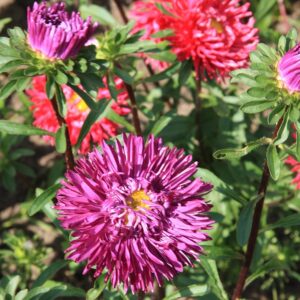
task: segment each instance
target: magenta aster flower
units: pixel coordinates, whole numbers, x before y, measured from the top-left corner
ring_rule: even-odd
[[[32,10],[28,7],[27,11],[28,33],[28,42],[33,50],[38,51],[48,58],[57,59],[66,59],[75,56],[90,38],[93,34],[97,26],[97,23],[92,24],[90,17],[85,21],[82,20],[79,14],[74,12],[70,15],[65,11],[65,4],[61,2],[60,3],[56,3],[49,7],[47,5],[45,1],[40,4],[35,2]]]
[[[129,288],[134,292],[140,290],[145,291],[152,290],[155,278],[161,286],[164,278],[170,280],[187,265],[191,265],[203,250],[199,243],[209,239],[208,235],[203,231],[211,228],[212,221],[206,214],[212,206],[203,200],[203,195],[209,192],[212,186],[197,179],[190,178],[195,174],[197,164],[192,162],[192,155],[185,156],[183,150],[171,149],[163,145],[161,139],[155,139],[152,135],[145,144],[142,137],[123,135],[123,144],[117,139],[114,146],[103,143],[101,152],[97,150],[92,151],[87,158],[80,158],[74,170],[66,173],[67,180],[63,182],[63,187],[58,191],[56,208],[59,212],[61,223],[64,228],[73,231],[71,245],[67,250],[68,258],[78,262],[87,261],[84,274],[91,269],[95,269],[94,277],[99,276],[105,268],[108,272],[105,280],[110,280],[114,287],[123,282],[125,291]]]
[[[300,92],[300,79],[299,75],[300,69],[300,44],[299,44],[287,52],[280,60],[278,64],[278,69],[279,79],[282,83],[285,88],[291,93],[296,92]]]

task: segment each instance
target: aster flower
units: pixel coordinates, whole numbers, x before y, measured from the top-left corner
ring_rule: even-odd
[[[45,1],[39,4],[35,1],[32,11],[29,7],[27,11],[28,35],[28,42],[32,49],[39,52],[46,57],[52,59],[60,59],[64,60],[76,56],[80,50],[91,37],[97,27],[97,23],[92,24],[90,17],[85,21],[82,20],[79,13],[74,12],[70,15],[66,12],[64,2],[56,3],[49,7],[47,5]]]
[[[300,65],[300,44],[299,44],[293,48],[286,53],[285,54],[280,60],[278,63],[278,78],[281,83],[283,87],[287,89],[289,93],[300,92],[300,79],[299,75]]]
[[[171,42],[171,48],[180,61],[192,59],[194,63],[194,67],[200,77],[206,73],[210,78],[226,77],[233,70],[247,66],[250,52],[255,49],[258,42],[257,31],[254,27],[255,21],[249,8],[250,2],[240,6],[238,0],[192,0],[188,1],[184,0],[151,0],[147,1],[137,1],[134,5],[132,11],[132,15],[136,20],[136,30],[146,29],[145,37],[147,38],[152,34],[160,30],[172,29],[174,33],[172,36],[164,38]],[[163,12],[157,7],[157,3],[163,6],[168,13]]]
[[[56,132],[60,126],[50,100],[47,97],[45,89],[46,87],[46,76],[38,76],[33,79],[32,88],[26,91],[33,103],[32,108],[34,120],[33,125],[51,132]],[[90,110],[82,99],[68,86],[62,86],[67,102],[67,111],[66,122],[68,126],[70,136],[71,144],[75,145],[77,141],[83,124]],[[92,144],[100,144],[103,139],[108,139],[117,134],[118,125],[104,118],[92,125],[89,133],[87,134],[82,143],[80,149],[80,153],[85,153],[89,151]],[[128,114],[130,110],[127,105],[128,96],[126,91],[123,91],[123,84],[122,80],[118,78],[116,81],[116,88],[121,91],[118,97],[118,101],[112,104],[112,108],[120,115]],[[99,89],[99,99],[105,99],[110,100],[110,94],[106,88]],[[50,136],[44,136],[45,141],[53,145],[55,140]]]
[[[95,269],[94,277],[99,276],[106,268],[108,272],[105,280],[110,280],[114,287],[123,282],[125,291],[130,288],[132,292],[153,290],[154,278],[161,286],[164,278],[170,280],[187,265],[192,265],[194,260],[198,258],[203,248],[198,244],[209,239],[208,235],[203,231],[211,228],[212,222],[206,214],[212,206],[204,201],[203,195],[209,192],[212,186],[197,179],[190,178],[195,174],[197,164],[192,162],[192,155],[185,156],[183,150],[171,149],[163,145],[161,139],[156,139],[151,135],[145,144],[142,137],[123,135],[123,143],[117,139],[114,146],[103,143],[101,152],[96,149],[86,157],[79,159],[75,168],[66,173],[66,181],[62,182],[63,187],[58,191],[56,208],[59,213],[61,224],[65,229],[73,231],[71,245],[67,250],[68,258],[78,262],[87,261],[86,266],[83,272],[87,273],[90,269]]]

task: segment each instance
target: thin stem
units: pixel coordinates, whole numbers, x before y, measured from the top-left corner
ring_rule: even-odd
[[[257,203],[255,208],[251,230],[247,246],[244,262],[240,271],[238,279],[232,298],[232,300],[236,300],[240,299],[244,288],[245,283],[251,264],[258,234],[260,221],[267,189],[270,177],[270,174],[266,160],[265,160],[260,184],[258,192],[258,195],[262,197],[260,199]],[[278,131],[283,121],[283,115],[280,120],[279,120],[273,133],[273,139],[277,138]]]
[[[115,0],[115,2],[117,6],[123,20],[123,21],[125,24],[129,22],[127,21],[129,21],[123,6],[120,0]]]
[[[290,27],[287,14],[286,9],[284,2],[284,0],[276,0],[278,1],[278,5],[280,14],[281,20],[284,26],[284,30],[287,31],[288,31]]]
[[[165,296],[165,288],[163,286],[159,286],[157,282],[155,282],[154,291],[151,296],[151,300],[160,300],[164,298]]]
[[[65,125],[65,132],[66,144],[65,161],[68,169],[73,169],[75,164],[74,156],[73,155],[71,142],[68,127],[66,121],[60,114],[58,108],[56,98],[53,98],[51,101],[53,109],[54,109],[56,116],[60,126]]]
[[[141,128],[140,121],[138,114],[138,110],[134,93],[132,87],[132,86],[124,82],[131,104],[132,113],[133,117],[133,122],[135,129],[137,135],[141,136],[142,134]]]

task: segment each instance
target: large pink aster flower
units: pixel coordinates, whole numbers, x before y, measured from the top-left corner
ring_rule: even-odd
[[[33,6],[32,10],[28,7],[27,12],[28,34],[28,42],[32,49],[41,53],[48,58],[53,59],[67,59],[71,57],[76,56],[79,51],[91,37],[98,25],[92,23],[89,17],[87,21],[83,21],[78,13],[73,12],[70,16],[65,9],[65,4],[61,2],[48,6],[44,0],[40,5],[36,1]]]
[[[254,27],[255,21],[249,8],[250,2],[239,6],[239,0],[150,0],[146,1],[137,1],[134,5],[132,11],[132,15],[137,21],[135,30],[140,30],[145,28],[146,32],[145,37],[148,38],[151,34],[161,30],[172,29],[174,33],[172,36],[164,38],[170,41],[172,51],[177,55],[179,60],[183,60],[192,59],[196,70],[199,76],[203,76],[205,72],[211,78],[225,77],[233,70],[244,67],[248,64],[249,54],[256,46],[258,42],[257,31]],[[163,6],[163,10],[157,6],[157,3]]]
[[[63,187],[58,191],[56,208],[59,212],[61,223],[64,228],[73,231],[71,245],[67,250],[68,258],[78,262],[87,261],[84,274],[91,269],[95,269],[94,277],[99,276],[106,268],[108,272],[106,280],[110,279],[113,286],[123,283],[126,291],[129,287],[133,292],[140,290],[145,291],[152,290],[155,278],[161,286],[164,278],[171,280],[177,272],[182,272],[185,265],[192,265],[193,261],[198,258],[203,248],[198,244],[209,239],[204,231],[211,228],[212,222],[206,214],[212,206],[204,201],[203,195],[210,191],[212,186],[199,180],[190,178],[195,174],[197,164],[192,162],[191,155],[185,156],[183,150],[173,149],[163,146],[161,139],[154,139],[152,135],[145,144],[142,137],[123,135],[123,143],[116,139],[115,146],[103,143],[101,152],[96,149],[86,157],[79,160],[75,169],[66,173],[67,180],[63,182]]]
[[[32,107],[34,120],[33,124],[37,127],[44,129],[51,132],[57,132],[60,126],[50,100],[47,97],[45,90],[46,84],[46,80],[45,76],[38,76],[33,79],[32,88],[26,91],[33,103]],[[67,86],[62,86],[67,102],[67,112],[66,121],[68,128],[72,145],[76,144],[83,124],[90,110],[85,103],[72,89]],[[92,144],[100,144],[103,139],[108,139],[117,134],[118,125],[105,118],[93,124],[93,125],[81,144],[80,153],[85,153],[89,151]],[[116,79],[116,88],[121,90],[117,102],[112,104],[112,108],[119,114],[126,114],[130,111],[127,105],[128,96],[126,91],[122,91],[123,87],[123,83],[120,79]],[[106,88],[101,88],[98,93],[99,99],[110,99],[110,94]],[[46,136],[43,138],[49,143],[54,144],[54,137]]]

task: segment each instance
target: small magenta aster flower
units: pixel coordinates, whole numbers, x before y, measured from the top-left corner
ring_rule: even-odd
[[[203,199],[203,195],[209,192],[212,186],[198,179],[191,179],[196,171],[197,163],[193,163],[191,155],[185,155],[183,150],[171,149],[163,145],[161,139],[156,139],[151,135],[145,144],[143,138],[132,135],[123,135],[123,141],[116,140],[114,146],[103,143],[101,151],[96,149],[86,157],[79,159],[75,168],[66,173],[66,181],[62,182],[63,187],[58,191],[56,208],[59,212],[59,218],[63,227],[68,230],[72,230],[73,239],[70,246],[66,251],[69,259],[79,262],[86,261],[85,274],[91,269],[95,270],[94,277],[99,276],[105,268],[107,272],[106,280],[110,280],[114,287],[122,283],[126,292],[129,287],[133,292],[153,290],[153,285],[155,278],[161,286],[164,278],[170,280],[187,265],[192,265],[203,250],[199,243],[210,239],[204,231],[211,228],[212,221],[206,214],[212,206]]]
[[[249,53],[254,50],[258,42],[257,30],[254,26],[255,21],[249,8],[250,4],[249,2],[239,6],[239,0],[149,0],[135,2],[131,14],[136,20],[136,25],[135,30],[140,30],[145,29],[145,37],[153,39],[152,34],[161,30],[172,29],[174,35],[164,38],[170,42],[172,51],[175,53],[180,61],[191,59],[193,60],[195,69],[199,75],[206,75],[211,78],[224,78],[233,70],[247,66],[249,58]],[[164,9],[159,8],[158,5],[162,5]]]
[[[45,1],[40,4],[35,2],[32,10],[28,7],[27,11],[28,33],[28,42],[32,49],[51,59],[60,59],[64,60],[76,56],[80,50],[91,37],[97,27],[97,23],[92,24],[90,17],[85,21],[82,20],[79,14],[74,12],[70,15],[66,12],[64,3],[60,2],[48,7]]]
[[[278,64],[278,72],[279,78],[278,78],[284,88],[286,88],[289,93],[298,92],[300,92],[300,78],[299,74],[300,70],[300,44],[299,44],[293,48],[286,53],[280,60]]]

